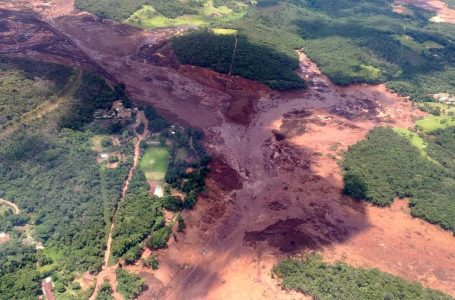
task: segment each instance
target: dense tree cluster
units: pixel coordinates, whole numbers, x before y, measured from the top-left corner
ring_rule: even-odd
[[[370,300],[383,299],[423,300],[432,299],[436,300],[451,299],[451,297],[440,292],[424,288],[420,284],[407,282],[401,278],[384,273],[376,269],[356,269],[344,263],[339,262],[332,265],[324,262],[319,256],[312,255],[303,260],[286,259],[273,268],[273,272],[282,279],[283,288],[296,290],[309,295],[317,299],[325,300],[334,299],[372,299]]]
[[[281,53],[266,45],[254,43],[245,35],[218,35],[209,31],[197,31],[189,34],[177,37],[173,41],[173,48],[181,63],[196,65],[209,68],[222,73],[230,73],[261,82],[275,89],[280,89],[305,88],[304,82],[294,71],[298,66],[298,61],[295,54],[290,57]],[[234,50],[236,43],[237,45],[235,53]]]
[[[4,244],[0,244],[0,299],[36,299],[40,292],[40,280],[42,276],[36,269],[37,258],[36,257],[36,250],[30,246],[26,246],[18,242],[14,241],[14,242]]]
[[[118,283],[117,288],[118,292],[123,295],[125,299],[134,299],[145,289],[146,285],[144,279],[140,278],[138,275],[130,273],[128,271],[121,269],[117,269],[116,274]]]
[[[113,295],[113,290],[110,284],[106,282],[102,284],[96,297],[95,300],[114,300]]]
[[[93,130],[97,126],[88,128],[79,127],[77,131],[61,127],[60,120],[67,117],[74,105],[78,105],[79,101],[91,99],[108,106],[111,100],[122,97],[122,89],[113,90],[100,78],[92,74],[85,74],[80,86],[75,86],[76,95],[67,95],[70,101],[68,105],[62,105],[56,110],[40,119],[30,122],[17,130],[15,134],[3,138],[0,144],[0,197],[8,199],[18,205],[22,214],[16,215],[7,212],[0,219],[0,230],[9,232],[15,237],[14,227],[29,224],[32,237],[44,245],[45,250],[38,252],[35,263],[9,270],[8,275],[2,282],[9,285],[9,294],[21,296],[1,297],[7,299],[36,299],[38,280],[52,273],[59,291],[64,291],[74,278],[69,275],[72,271],[97,271],[101,267],[106,234],[106,226],[110,221],[113,209],[120,196],[123,183],[127,175],[131,159],[132,146],[128,134],[119,137],[120,145],[115,146],[115,151],[123,154],[126,159],[115,169],[106,169],[97,164],[97,154],[92,150]],[[62,81],[55,86],[63,87],[74,71],[64,68],[69,74],[64,75],[57,72],[61,68],[45,64],[41,67],[39,62],[26,61],[14,63],[31,74],[29,78],[37,78],[49,72]],[[0,257],[7,259],[17,259],[14,253],[5,248],[0,248]],[[46,264],[53,264],[40,273],[36,272],[37,268]],[[14,98],[7,102],[9,106],[17,105]],[[50,252],[57,261],[52,261],[48,255]],[[77,285],[72,289],[77,291]]]
[[[60,65],[48,63],[40,63],[30,60],[18,59],[5,56],[0,56],[0,130],[5,124],[16,120],[39,106],[39,105],[55,96],[64,89],[65,85],[73,73],[70,68]],[[10,105],[13,101],[14,105]]]
[[[205,179],[208,171],[208,165],[211,159],[205,150],[202,143],[203,133],[198,130],[189,129],[185,130],[179,130],[172,136],[173,140],[170,151],[169,167],[166,175],[165,180],[169,185],[182,191],[187,194],[182,204],[180,204],[173,199],[168,198],[165,203],[170,209],[175,211],[183,209],[189,209],[193,207],[197,200],[197,195],[205,190]],[[183,148],[188,155],[187,159],[180,159],[177,154],[178,150]]]
[[[437,131],[431,137],[426,137],[428,158],[422,154],[419,149],[412,145],[408,139],[387,128],[379,128],[372,131],[366,140],[358,143],[351,148],[346,155],[346,159],[343,164],[345,185],[345,192],[357,199],[364,199],[380,206],[388,205],[396,198],[410,198],[411,211],[414,216],[423,218],[444,228],[455,232],[455,202],[453,196],[455,192],[455,132],[454,128]]]
[[[145,115],[149,122],[148,125],[149,130],[154,133],[158,133],[169,127],[171,125],[167,120],[157,113],[153,107],[151,106],[146,106],[144,110]]]
[[[69,103],[65,114],[60,119],[60,127],[65,128],[69,128],[79,130],[83,128],[83,126],[93,121],[94,117],[93,116],[96,109],[110,109],[114,101],[119,100],[125,100],[124,102],[129,103],[128,99],[125,95],[122,86],[118,86],[114,89],[111,89],[103,78],[94,73],[84,73],[80,84],[76,90],[74,96],[74,100]]]
[[[112,247],[112,253],[114,257],[123,257],[127,263],[131,263],[138,259],[142,251],[141,243],[154,232],[160,230],[164,225],[164,220],[162,217],[162,205],[161,200],[157,197],[149,194],[148,189],[149,187],[143,172],[139,168],[135,173],[130,183],[129,188],[124,200],[120,204],[116,217],[114,230],[112,236],[113,240]]]
[[[158,270],[159,268],[159,261],[157,256],[156,255],[152,255],[148,258],[143,260],[143,265],[152,268],[154,270]]]

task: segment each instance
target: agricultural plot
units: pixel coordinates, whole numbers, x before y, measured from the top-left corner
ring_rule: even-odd
[[[149,147],[145,152],[142,158],[140,165],[141,170],[143,171],[145,175],[148,180],[153,180],[160,181],[164,180],[168,168],[169,152],[168,147]]]

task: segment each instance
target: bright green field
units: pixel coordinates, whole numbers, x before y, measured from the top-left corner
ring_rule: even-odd
[[[146,150],[140,163],[140,168],[144,173],[147,179],[152,180],[163,180],[167,171],[168,167],[169,153],[167,147],[154,147]]]
[[[185,15],[174,18],[169,18],[161,14],[151,5],[146,5],[141,9],[137,11],[124,21],[125,23],[143,28],[150,29],[183,26],[198,26],[207,25],[215,21],[226,22],[241,18],[246,12],[247,5],[245,7],[245,11],[239,12],[235,12],[227,7],[226,6],[214,7],[212,1],[208,1],[198,12],[198,14],[192,15]]]
[[[434,107],[439,107],[441,110],[441,116],[430,115],[417,121],[416,124],[418,126],[426,133],[430,133],[436,130],[450,127],[455,126],[455,106],[450,106],[445,104],[439,103],[426,103]]]

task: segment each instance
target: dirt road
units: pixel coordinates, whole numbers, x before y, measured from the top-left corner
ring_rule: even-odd
[[[111,22],[105,22],[85,14],[60,15],[49,22],[114,78],[126,84],[127,91],[132,98],[155,105],[158,111],[174,121],[203,129],[206,134],[205,143],[214,160],[207,184],[207,193],[201,197],[195,210],[183,214],[189,228],[166,251],[160,252],[160,269],[152,274],[134,270],[146,278],[149,288],[140,299],[296,299],[305,297],[299,294],[283,292],[270,275],[270,268],[282,257],[316,251],[324,255],[327,260],[340,259],[356,265],[374,267],[455,295],[455,279],[449,274],[455,274],[455,239],[451,234],[425,222],[410,217],[405,205],[400,202],[390,208],[382,209],[354,201],[342,194],[343,182],[339,164],[343,151],[366,136],[369,130],[377,126],[413,127],[416,119],[423,115],[408,100],[388,91],[385,86],[356,85],[344,88],[333,86],[304,54],[300,54],[301,67],[299,71],[311,84],[307,91],[274,92],[256,83],[236,77],[223,75],[199,68],[161,64],[142,54],[141,49],[159,45],[174,34],[173,30],[142,31]],[[231,116],[231,111],[241,111],[244,123]],[[54,14],[40,12],[45,16]]]
[[[108,236],[104,258],[104,264],[101,272],[96,276],[96,286],[93,294],[90,299],[94,300],[102,284],[106,281],[109,281],[114,291],[113,296],[116,300],[124,298],[116,291],[117,284],[115,272],[118,267],[118,265],[109,266],[111,254],[112,234],[115,227],[114,223],[116,219],[117,209],[120,204],[125,198],[130,182],[139,163],[140,157],[140,144],[148,135],[148,121],[143,111],[137,111],[136,122],[134,128],[134,132],[141,123],[144,124],[144,130],[142,134],[138,135],[134,143],[134,150],[133,163],[130,169],[126,180],[123,186],[121,197],[116,207],[110,228]]]
[[[18,206],[14,203],[0,198],[0,205],[5,205],[10,207],[16,215],[20,214],[20,210]]]

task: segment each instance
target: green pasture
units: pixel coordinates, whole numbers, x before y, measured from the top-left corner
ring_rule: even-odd
[[[168,169],[169,151],[167,147],[151,147],[146,150],[141,160],[140,165],[141,170],[143,171],[147,179],[152,180],[163,180]]]

